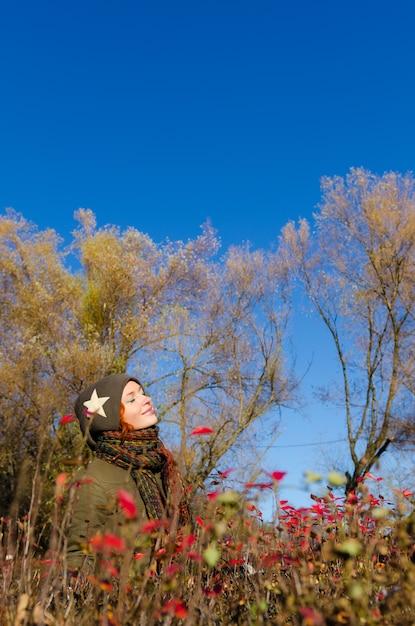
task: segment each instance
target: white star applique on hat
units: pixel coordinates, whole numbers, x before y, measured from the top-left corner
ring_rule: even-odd
[[[92,393],[91,398],[83,403],[87,409],[89,413],[94,414],[98,414],[106,418],[107,416],[103,407],[105,403],[111,396],[105,397],[99,397],[95,388]]]

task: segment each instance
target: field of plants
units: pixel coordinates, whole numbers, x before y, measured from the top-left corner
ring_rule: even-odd
[[[413,491],[405,490],[394,494],[393,503],[381,495],[381,479],[369,474],[348,497],[339,497],[329,484],[324,496],[311,496],[309,507],[298,509],[278,499],[278,485],[285,473],[273,472],[266,482],[250,484],[240,493],[226,487],[226,476],[220,476],[214,490],[193,501],[194,523],[174,543],[162,544],[163,524],[150,522],[140,529],[154,546],[150,564],[144,568],[139,566],[142,555],[129,535],[96,537],[84,550],[96,553],[100,569],[96,575],[72,577],[65,568],[65,529],[68,522],[67,475],[57,476],[53,520],[39,528],[33,525],[30,514],[23,519],[1,519],[2,552],[0,622],[3,626],[82,626],[165,625],[287,624],[299,626],[394,624],[412,626],[415,622],[415,570],[414,547],[415,527],[411,516]],[[273,490],[276,501],[275,520],[264,523],[258,497],[266,490]],[[125,512],[125,528],[134,523],[134,509],[121,491],[118,502]]]

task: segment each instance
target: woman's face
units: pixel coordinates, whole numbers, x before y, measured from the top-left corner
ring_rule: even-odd
[[[152,403],[151,398],[145,395],[141,387],[137,382],[130,380],[124,388],[121,400],[124,407],[124,414],[123,419],[126,423],[131,425],[136,430],[144,429],[157,423],[157,418]]]

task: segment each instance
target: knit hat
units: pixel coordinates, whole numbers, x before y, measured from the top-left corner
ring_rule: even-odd
[[[120,426],[120,414],[121,400],[124,387],[131,380],[141,385],[137,378],[132,377],[125,373],[108,375],[86,388],[78,397],[75,404],[75,411],[83,434],[88,433],[87,438],[87,442],[90,448],[96,449],[96,441],[100,433],[107,431],[118,431]]]

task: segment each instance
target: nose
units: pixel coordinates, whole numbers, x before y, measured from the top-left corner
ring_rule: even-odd
[[[152,403],[151,398],[148,396],[143,395],[142,405],[145,406]]]

